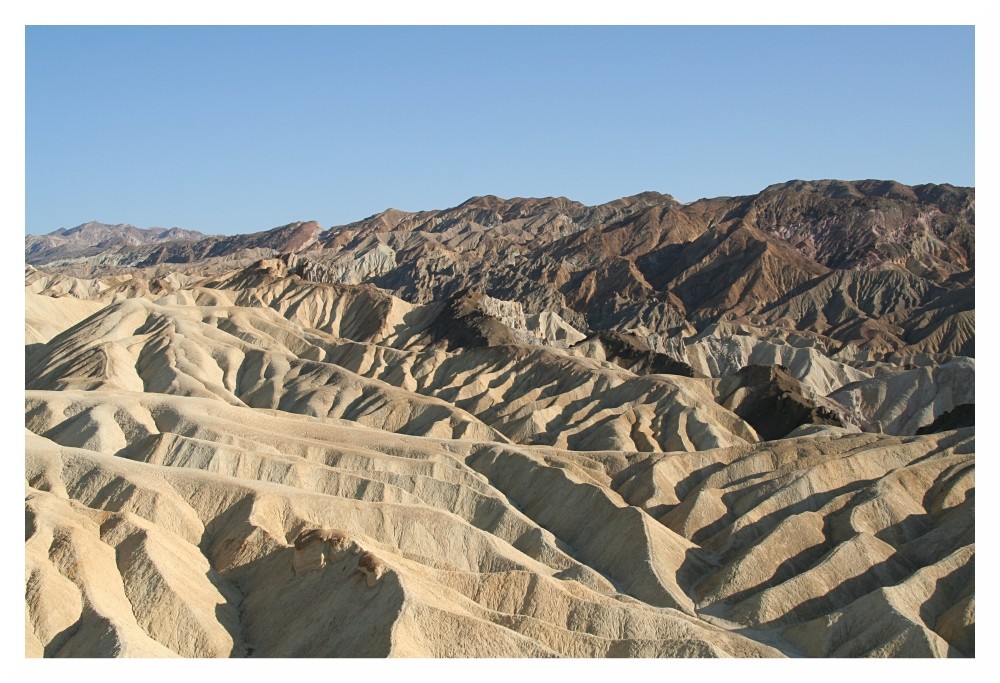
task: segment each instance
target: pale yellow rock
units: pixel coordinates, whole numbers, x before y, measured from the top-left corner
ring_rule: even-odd
[[[485,309],[518,335],[518,345],[443,351],[427,330],[443,308],[440,302],[412,304],[368,285],[310,283],[291,273],[290,257],[248,251],[230,263],[194,264],[186,270],[134,273],[91,279],[26,270],[27,342],[25,412],[25,656],[335,657],[344,656],[578,657],[975,656],[975,429],[910,438],[806,425],[781,440],[761,443],[752,427],[715,401],[717,379],[635,374],[611,363],[556,311],[528,314],[520,303],[488,298]],[[782,362],[816,391],[872,379],[900,382],[888,367],[845,352],[833,361],[826,338],[721,322],[701,336],[670,340],[647,328],[633,328],[658,349],[686,350],[710,375],[747,362]],[[412,236],[384,233],[347,258],[314,264],[348,283],[391,268]],[[860,392],[903,422],[928,409],[900,409],[902,393]],[[486,229],[460,239],[484,239]]]

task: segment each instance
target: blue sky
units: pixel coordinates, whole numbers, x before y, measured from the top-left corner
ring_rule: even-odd
[[[26,232],[41,233],[91,220],[149,226],[178,226],[213,233],[254,232],[297,220],[316,219],[325,227],[360,219],[389,207],[413,210],[452,207],[473,195],[566,196],[591,205],[652,189],[682,200],[754,193],[770,184],[798,178],[886,178],[908,183],[942,182],[974,186],[974,34],[966,27],[29,27],[26,31]]]

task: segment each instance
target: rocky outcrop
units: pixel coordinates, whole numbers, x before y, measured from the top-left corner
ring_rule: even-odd
[[[938,416],[929,424],[917,429],[916,434],[932,434],[938,432],[962,429],[975,426],[975,403],[964,403],[956,406],[950,410],[942,413]]]
[[[634,333],[626,333],[612,330],[600,332],[597,338],[604,349],[604,358],[636,374],[667,374],[694,377],[694,372],[690,365],[653,349],[646,340]]]

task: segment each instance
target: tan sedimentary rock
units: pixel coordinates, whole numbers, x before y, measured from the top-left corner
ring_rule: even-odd
[[[974,385],[974,351],[974,259],[969,231],[975,196],[959,188],[863,183],[786,183],[751,198],[706,200],[685,205],[653,192],[591,208],[568,201],[479,198],[444,212],[388,212],[330,231],[302,222],[238,239],[120,242],[99,253],[79,241],[32,242],[33,255],[61,253],[59,263],[25,270],[25,656],[333,657],[337,656],[586,657],[975,656],[975,443],[974,408],[920,436],[911,433],[969,397]],[[894,208],[885,222],[872,225],[867,204]],[[771,414],[790,404],[800,409],[793,420]],[[881,261],[867,256],[875,246],[897,255]]]
[[[357,571],[364,575],[369,588],[374,587],[376,584],[388,570],[387,565],[374,554],[370,551],[365,550],[361,553],[357,563]]]

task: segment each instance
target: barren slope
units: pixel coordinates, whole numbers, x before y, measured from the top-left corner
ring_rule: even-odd
[[[474,198],[454,209],[409,213],[393,210],[329,231],[307,221],[237,238],[153,234],[96,226],[26,244],[38,265],[25,267],[25,639],[27,656],[212,657],[970,657],[975,656],[974,191],[949,187],[818,180],[773,186],[756,196],[680,202],[651,192],[590,208],[565,199]]]

